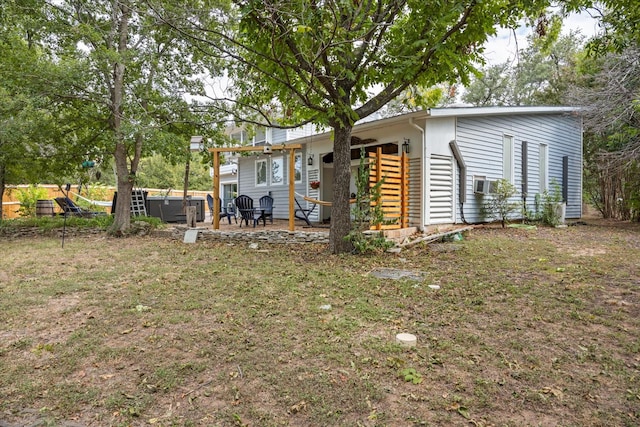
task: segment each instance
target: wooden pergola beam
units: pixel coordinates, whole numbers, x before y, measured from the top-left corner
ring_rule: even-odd
[[[263,152],[265,147],[269,147],[273,151],[285,151],[289,150],[289,224],[288,231],[295,231],[294,199],[295,189],[295,177],[291,170],[295,161],[295,150],[303,149],[301,144],[279,144],[281,145],[261,146],[222,147],[215,147],[208,150],[213,156],[213,196],[214,200],[212,224],[214,230],[219,230],[220,196],[219,188],[220,180],[220,176],[219,172],[220,166],[220,152]]]

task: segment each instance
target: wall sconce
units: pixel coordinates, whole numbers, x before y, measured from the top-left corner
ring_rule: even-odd
[[[402,151],[407,154],[410,153],[410,139],[406,138],[405,138],[403,143],[402,144]]]
[[[263,153],[268,155],[272,154],[272,150],[270,146],[266,145],[265,145],[263,149]]]
[[[308,161],[307,159],[307,164],[310,166],[312,166],[314,162],[314,156],[313,154],[309,154]]]

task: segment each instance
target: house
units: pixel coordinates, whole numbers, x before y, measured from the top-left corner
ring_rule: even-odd
[[[351,191],[356,193],[355,180],[361,148],[369,152],[376,151],[394,156],[407,156],[407,209],[405,213],[409,225],[420,229],[439,224],[485,222],[481,208],[491,189],[491,182],[503,178],[515,185],[518,191],[517,199],[524,201],[529,211],[535,210],[535,195],[551,189],[553,182],[559,185],[566,208],[565,218],[579,218],[582,212],[582,119],[577,108],[571,107],[491,107],[465,108],[437,108],[355,124],[352,134],[352,174]],[[331,202],[333,189],[332,132],[287,139],[287,132],[274,129],[270,134],[271,139],[262,145],[284,146],[285,150],[257,150],[237,158],[238,194],[245,194],[256,199],[267,193],[274,198],[274,218],[290,218],[290,196],[289,173],[293,173],[293,185],[299,204],[310,204],[299,196]],[[329,221],[332,206],[319,205],[310,219],[317,222]],[[292,154],[285,148],[292,143],[302,147]],[[316,189],[310,187],[310,181],[320,181],[320,186]]]

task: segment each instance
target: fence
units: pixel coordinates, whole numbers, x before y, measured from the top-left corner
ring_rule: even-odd
[[[18,199],[18,190],[26,190],[32,186],[26,185],[17,185],[15,186],[6,186],[2,201],[2,219],[7,219],[20,217],[20,210],[21,205]],[[90,187],[88,192],[84,186],[80,192],[77,191],[77,187],[70,190],[69,195],[74,201],[85,199],[103,202],[111,202],[116,189],[113,187]],[[63,193],[57,185],[44,184],[36,187],[47,191],[46,200],[52,200],[57,197],[64,197]],[[149,192],[149,195],[183,196],[183,190],[149,189],[143,189]],[[189,190],[186,195],[196,197],[204,197],[212,191]],[[111,210],[110,206],[92,205],[92,210],[103,210],[109,214]],[[60,213],[63,211],[54,203],[54,213]]]

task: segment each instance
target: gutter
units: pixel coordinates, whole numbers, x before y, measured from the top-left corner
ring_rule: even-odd
[[[426,223],[425,208],[427,202],[425,192],[426,187],[427,189],[427,182],[426,165],[427,159],[426,157],[427,151],[425,135],[425,129],[421,127],[414,122],[414,117],[409,117],[409,124],[416,129],[421,133],[421,145],[422,149],[421,160],[422,167],[421,174],[421,193],[420,226],[419,228],[423,231]],[[430,109],[426,112],[430,115]]]

